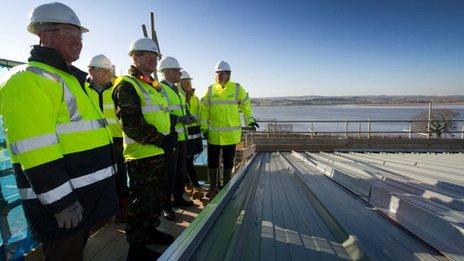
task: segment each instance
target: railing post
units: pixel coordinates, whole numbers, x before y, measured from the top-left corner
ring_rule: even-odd
[[[345,120],[345,139],[348,139],[348,134],[349,124],[348,120]]]
[[[310,137],[313,138],[314,132],[314,126],[312,122],[311,121],[310,128]]]
[[[409,139],[412,139],[412,122],[410,122],[409,129]]]
[[[371,137],[371,130],[372,126],[371,119],[369,119],[368,122],[368,139],[372,138]]]
[[[464,138],[464,127],[462,127],[461,132],[462,130],[461,137],[463,140]]]
[[[432,102],[429,102],[428,120],[427,129],[427,138],[430,139],[431,137],[431,126],[432,110]]]
[[[358,139],[362,138],[361,137],[361,123],[359,123],[358,126]]]

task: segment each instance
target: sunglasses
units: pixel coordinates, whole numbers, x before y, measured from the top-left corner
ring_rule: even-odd
[[[45,30],[47,32],[58,32],[58,35],[64,38],[68,39],[72,39],[79,38],[81,41],[82,39],[82,32],[78,31],[73,31],[64,29],[60,29],[56,28],[55,29]]]

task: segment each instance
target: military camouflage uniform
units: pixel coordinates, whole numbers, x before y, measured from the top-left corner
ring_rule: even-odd
[[[126,232],[127,241],[130,243],[143,243],[147,241],[151,234],[160,223],[159,215],[160,216],[164,199],[164,191],[166,175],[166,166],[164,154],[136,160],[126,161],[127,168],[130,180],[128,214]],[[163,135],[157,131],[156,127],[147,123],[143,116],[141,108],[141,101],[134,87],[129,82],[122,80],[116,87],[113,93],[113,99],[115,103],[116,115],[122,122],[122,130],[132,139],[142,144],[153,144],[157,146],[161,146],[163,141]],[[137,78],[141,75],[135,67],[131,66],[128,73]]]

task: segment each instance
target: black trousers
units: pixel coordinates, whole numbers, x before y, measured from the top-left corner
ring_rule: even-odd
[[[127,172],[126,166],[124,162],[123,151],[123,139],[121,138],[113,138],[113,147],[115,160],[117,164],[118,171],[117,172],[117,182],[118,194],[119,198],[127,198],[129,195],[128,181]]]
[[[174,200],[179,200],[183,199],[183,195],[185,182],[186,168],[186,157],[187,141],[180,141],[174,153],[166,155],[167,172],[167,176],[165,200],[165,206],[170,208],[171,204],[171,196],[173,196]]]
[[[42,244],[44,255],[44,260],[49,261],[59,261],[63,260],[70,261],[83,261],[83,250],[86,243],[89,235],[89,231],[79,231],[79,232],[68,237],[62,238],[47,242],[42,242]]]
[[[186,167],[187,176],[192,186],[199,187],[198,177],[194,166],[194,156],[187,156]]]
[[[219,160],[221,149],[222,151],[222,155],[224,168],[227,169],[232,169],[234,164],[235,150],[236,146],[235,144],[231,145],[215,145],[208,143],[208,150],[207,148],[208,156],[208,168],[219,168],[219,166],[220,158]]]

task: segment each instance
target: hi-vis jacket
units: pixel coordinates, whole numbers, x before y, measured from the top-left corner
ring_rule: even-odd
[[[59,69],[42,62],[32,61],[27,64],[18,66],[12,69],[6,81],[0,84],[0,113],[3,117],[9,151],[14,164],[17,184],[26,216],[31,226],[33,235],[40,241],[48,241],[75,233],[79,230],[88,229],[109,218],[118,210],[118,204],[111,147],[111,137],[105,121],[94,107],[83,89],[83,83],[75,75],[84,73],[73,67],[64,66]],[[83,221],[74,229],[58,228],[54,215],[70,205],[78,200],[83,207]],[[45,61],[48,56],[58,57],[50,60],[62,59],[55,50],[36,46],[31,53]]]
[[[162,136],[170,134],[170,118],[167,109],[168,104],[162,93],[158,91],[152,86],[147,83],[132,76],[123,76],[116,79],[115,83],[116,89],[114,95],[116,94],[115,101],[119,107],[120,115],[123,125],[123,133],[124,157],[126,161],[135,160],[164,154],[161,144]],[[127,96],[121,97],[121,94],[126,95],[129,90],[135,91],[140,100],[140,104],[134,104],[129,100],[130,104],[126,104]],[[145,125],[147,131],[154,137],[143,137],[141,138],[133,136],[131,139],[131,133],[140,134],[137,128],[144,128]],[[141,110],[144,119],[127,119],[125,115],[132,115],[136,116],[140,113],[121,111],[122,110]],[[138,123],[135,131],[129,128],[133,127],[130,121],[144,121]],[[136,106],[139,108],[131,108]]]
[[[242,132],[241,128],[240,111],[243,113],[245,124],[255,121],[252,116],[251,103],[248,94],[242,86],[238,83],[229,81],[223,87],[218,83],[209,86],[207,91],[201,100],[201,130],[208,133],[208,143],[215,145],[227,145],[238,144],[240,141]]]
[[[92,101],[94,105],[102,111],[105,118],[109,126],[110,132],[113,138],[122,138],[121,124],[119,120],[115,115],[114,104],[112,97],[112,93],[115,88],[111,85],[107,86],[107,88],[100,93],[88,82],[86,82],[85,86],[87,94]]]
[[[171,114],[180,117],[187,115],[186,108],[186,100],[185,95],[182,89],[174,85],[172,89],[166,81],[161,81],[161,91],[168,103],[167,111]],[[178,134],[178,141],[185,141],[187,138],[187,131],[183,123],[177,122],[175,126],[175,129]],[[173,90],[174,87],[177,91]]]
[[[200,101],[198,97],[194,94],[194,89],[192,89],[192,93],[187,103],[188,111],[197,121],[189,125],[186,125],[188,137],[187,154],[188,156],[192,156],[200,153],[203,149],[202,139],[202,135],[200,127],[200,118],[201,110]]]

